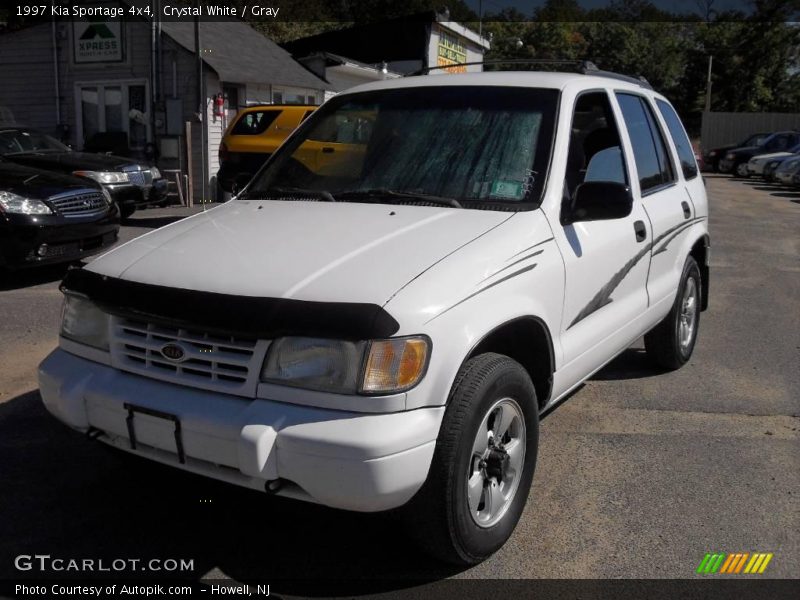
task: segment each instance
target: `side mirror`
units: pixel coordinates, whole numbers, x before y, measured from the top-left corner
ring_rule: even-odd
[[[248,173],[240,173],[235,176],[232,186],[232,195],[236,195],[250,182],[252,178],[252,174]]]
[[[577,187],[571,209],[565,217],[565,224],[586,221],[607,220],[623,218],[631,214],[633,206],[633,199],[630,189],[627,185],[615,182],[603,181],[589,181],[581,184]]]

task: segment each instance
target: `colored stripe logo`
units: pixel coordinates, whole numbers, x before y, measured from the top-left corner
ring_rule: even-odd
[[[773,557],[773,553],[749,553],[745,552],[735,553],[718,553],[706,553],[700,564],[697,568],[696,573],[701,574],[762,574]]]

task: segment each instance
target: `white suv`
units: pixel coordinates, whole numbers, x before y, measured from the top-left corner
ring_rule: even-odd
[[[670,103],[639,80],[609,74],[493,73],[415,77],[361,86],[334,97],[303,123],[232,202],[134,239],[66,276],[62,288],[66,296],[59,346],[40,366],[40,392],[49,411],[68,425],[110,445],[169,465],[255,489],[355,511],[380,511],[404,507],[414,531],[431,552],[449,561],[475,564],[499,548],[512,533],[528,496],[536,462],[539,417],[642,335],[653,361],[671,370],[689,361],[708,294],[707,199],[688,137]]]

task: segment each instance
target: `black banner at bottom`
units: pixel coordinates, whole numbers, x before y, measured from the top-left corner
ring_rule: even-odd
[[[363,579],[359,581],[284,580],[240,582],[228,579],[174,580],[117,580],[101,578],[90,580],[0,580],[0,598],[46,598],[50,599],[85,598],[113,599],[122,598],[286,598],[378,598],[382,600],[406,599],[421,600],[466,600],[472,598],[498,600],[506,598],[523,599],[557,598],[561,600],[590,600],[611,598],[615,600],[667,600],[680,599],[714,600],[747,598],[794,599],[800,590],[800,580],[749,578],[669,580],[594,580],[590,579],[568,580],[521,579],[505,580],[481,579],[451,579],[432,581]]]

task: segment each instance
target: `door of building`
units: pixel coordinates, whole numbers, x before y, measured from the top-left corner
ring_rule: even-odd
[[[150,110],[149,97],[146,80],[130,81],[96,82],[76,84],[76,104],[77,144],[80,149],[97,133],[122,132],[127,135],[128,146],[132,155],[139,155],[143,153],[146,143],[151,141]]]

